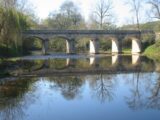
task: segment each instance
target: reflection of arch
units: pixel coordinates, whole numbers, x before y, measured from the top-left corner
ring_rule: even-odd
[[[89,58],[90,62],[90,66],[94,66],[96,68],[100,67],[99,66],[99,58],[97,57],[91,57]]]
[[[67,58],[66,61],[66,67],[75,67],[76,61],[76,59]]]
[[[112,65],[119,65],[120,61],[120,55],[116,54],[114,55],[112,55]]]
[[[135,65],[136,65],[140,63],[140,55],[139,54],[136,54],[132,55],[132,64]]]

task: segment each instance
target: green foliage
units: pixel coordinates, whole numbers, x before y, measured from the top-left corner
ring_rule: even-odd
[[[111,42],[111,40],[109,39],[101,38],[99,42],[100,46],[100,50],[104,52],[104,51],[108,51],[111,50],[111,45],[112,47]]]
[[[66,43],[65,39],[57,38],[56,38],[53,40],[48,41],[50,42],[49,45],[50,50],[54,52],[65,52],[66,50]]]
[[[144,30],[148,29],[156,31],[160,31],[160,21],[156,21],[154,22],[150,22],[143,24],[141,24],[141,29]]]
[[[160,21],[155,21],[153,22],[147,22],[149,23],[140,24],[141,31],[142,30],[147,30],[160,31]],[[142,36],[141,40],[142,38],[142,50],[144,51],[146,48],[155,43],[155,39],[153,35],[147,34],[149,35],[147,35]],[[136,29],[136,25],[125,25],[123,26],[119,29],[126,30],[135,30]]]
[[[74,30],[83,28],[84,30],[85,26],[85,23],[79,11],[77,6],[72,2],[68,2],[68,1],[63,4],[62,5],[60,8],[59,12],[50,13],[50,15],[45,21],[44,19],[44,23],[48,28],[62,30],[70,29]]]
[[[40,50],[42,47],[42,41],[36,38],[27,38],[29,39],[24,39],[23,42],[23,54],[29,54],[32,49],[32,51],[36,50]]]
[[[140,24],[140,28],[141,30],[145,30],[148,29],[149,30],[160,31],[160,21],[155,21],[153,22],[149,22],[142,24]],[[125,25],[121,27],[120,28],[120,29],[125,30],[136,30],[136,25],[131,24],[129,25]]]
[[[65,1],[60,8],[60,10],[58,12],[50,13],[50,15],[46,20],[45,19],[43,23],[48,29],[65,30],[71,30],[86,29],[85,22],[82,16],[79,11],[78,7],[72,2]],[[55,52],[65,52],[66,50],[66,43],[65,39],[58,38],[54,38],[54,40],[50,40],[49,46],[50,50],[54,51]],[[87,48],[83,47],[82,48],[83,41],[82,39],[82,42],[78,41],[76,45],[78,51],[83,51]]]
[[[0,10],[0,40],[1,44],[0,45],[0,49],[4,51],[2,51],[0,52],[0,56],[9,56],[18,55],[22,53],[22,46],[23,42],[22,41],[22,37],[21,32],[26,29],[28,29],[30,25],[29,25],[27,16],[13,8],[6,9],[1,7]]]
[[[158,40],[158,42],[157,40],[155,44],[150,46],[145,50],[144,54],[153,59],[160,61],[160,40]]]

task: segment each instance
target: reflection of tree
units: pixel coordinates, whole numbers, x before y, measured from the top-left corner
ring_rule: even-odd
[[[139,78],[140,80],[139,76],[140,78],[139,74],[141,73],[138,73],[134,75],[137,75],[136,79],[133,79],[133,89],[131,89],[132,96],[130,97],[126,97],[127,104],[128,104],[130,108],[135,109],[141,108],[143,105],[143,103],[141,99],[142,95],[140,92],[139,87]]]
[[[24,112],[22,107],[22,103],[17,104],[17,99],[14,99],[10,101],[7,100],[8,104],[9,103],[7,106],[8,107],[2,108],[1,108],[0,112],[0,116],[1,120],[22,120],[24,115]],[[3,102],[7,102],[5,101],[0,101]]]
[[[82,87],[83,82],[80,77],[76,76],[66,76],[62,77],[48,78],[52,81],[54,81],[54,86],[51,87],[61,91],[61,93],[65,98],[69,100],[73,99],[78,96],[79,96],[81,91],[80,90],[81,85]]]
[[[148,97],[149,101],[147,104],[147,108],[151,108],[158,109],[160,110],[160,76],[159,78],[156,82],[155,86],[151,89],[151,94],[152,94],[149,98]]]
[[[30,92],[30,87],[33,82],[33,81],[22,79],[24,80],[7,81],[9,82],[0,83],[0,119],[3,120],[22,120],[24,115],[24,108],[28,106],[28,104],[31,104],[33,102],[30,97],[28,99],[26,95],[25,95],[29,90]],[[27,103],[30,102],[31,102],[31,103]]]
[[[160,111],[160,78],[159,76],[158,80],[154,80],[153,79],[151,76],[150,78],[151,74],[146,74],[148,75],[143,78],[143,79],[139,77],[139,72],[137,75],[137,79],[133,79],[134,83],[133,81],[134,84],[132,85],[133,87],[131,91],[131,96],[129,97],[125,97],[126,99],[126,101],[130,108],[135,110],[140,109],[151,109],[149,108],[155,109],[159,109]],[[151,79],[146,79],[148,77]],[[155,77],[153,78],[155,79]]]
[[[94,85],[92,86],[94,91],[94,96],[95,96],[102,102],[109,101],[113,100],[113,94],[114,96],[113,90],[114,82],[111,78],[111,76],[106,76],[105,78],[102,74],[96,77],[98,78],[94,81]]]

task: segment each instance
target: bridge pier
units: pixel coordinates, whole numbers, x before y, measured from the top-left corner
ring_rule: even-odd
[[[46,39],[42,41],[42,51],[43,55],[47,55],[48,50],[49,46],[49,39]]]
[[[133,54],[132,57],[132,65],[136,65],[140,63],[140,55],[138,54]]]
[[[132,38],[132,54],[140,53],[141,51],[141,41],[137,38]]]
[[[113,38],[112,41],[112,53],[117,53],[115,54],[122,53],[122,43],[121,39],[115,38]]]
[[[66,66],[69,67],[70,66],[75,67],[76,61],[75,59],[67,58],[66,61]]]
[[[90,66],[97,67],[99,67],[99,58],[95,57],[91,57],[89,58],[90,62]]]
[[[75,40],[73,39],[69,40],[66,40],[66,53],[71,54],[75,54],[76,50],[75,52]]]
[[[99,51],[99,42],[97,38],[94,38],[90,40],[90,49],[89,53],[92,54],[97,54]]]
[[[113,56],[112,54],[112,66],[121,66],[122,64],[122,56],[118,54],[114,54]]]

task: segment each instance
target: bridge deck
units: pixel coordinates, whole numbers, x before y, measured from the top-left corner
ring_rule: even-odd
[[[27,30],[22,32],[24,33],[22,34],[140,34],[153,33],[154,35],[154,31],[150,30],[141,30],[143,31],[137,30]]]

